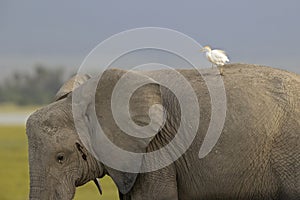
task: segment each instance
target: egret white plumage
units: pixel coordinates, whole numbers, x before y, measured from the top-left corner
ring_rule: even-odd
[[[212,63],[212,68],[214,64],[218,66],[222,66],[228,62],[229,62],[229,59],[226,54],[225,51],[221,50],[215,49],[212,50],[210,46],[205,46],[199,51],[203,52],[207,53],[206,54],[207,59]]]

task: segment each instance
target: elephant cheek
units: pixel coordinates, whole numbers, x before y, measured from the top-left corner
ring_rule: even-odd
[[[46,179],[45,187],[48,192],[47,197],[50,199],[63,199],[70,200],[74,198],[76,188],[75,185],[74,174],[71,172],[64,172],[63,174],[59,173],[55,174],[51,173],[51,169],[50,171],[49,169],[50,173]]]
[[[53,199],[64,199],[69,200],[73,199],[73,198],[75,194],[75,186],[73,185],[67,185],[63,184],[65,185],[60,185],[56,186],[56,188],[52,194],[54,198]],[[51,199],[53,198],[49,198]]]

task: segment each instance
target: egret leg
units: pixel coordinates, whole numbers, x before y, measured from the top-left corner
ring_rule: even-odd
[[[224,76],[223,71],[222,65],[220,68],[220,75],[223,76]]]

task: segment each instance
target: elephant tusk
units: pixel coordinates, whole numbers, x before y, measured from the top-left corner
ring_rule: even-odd
[[[93,180],[97,187],[100,194],[101,196],[102,194],[102,189],[100,184],[97,178],[96,178]]]

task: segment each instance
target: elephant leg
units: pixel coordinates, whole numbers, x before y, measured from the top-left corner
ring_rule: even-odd
[[[145,199],[146,200],[167,200],[171,199],[174,200],[178,200],[178,195],[176,177],[174,166],[171,165],[160,170],[143,174],[139,174],[139,175],[133,189],[130,193],[130,199],[133,200]]]

